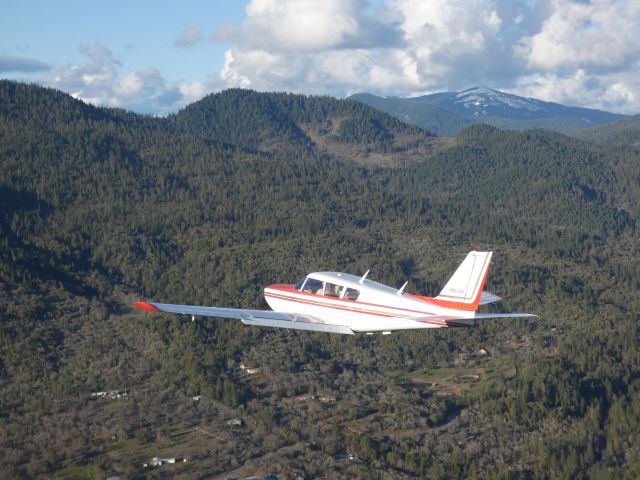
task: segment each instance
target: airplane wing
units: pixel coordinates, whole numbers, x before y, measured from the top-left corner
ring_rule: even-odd
[[[318,318],[308,315],[278,312],[265,310],[258,310],[197,306],[140,302],[133,302],[133,305],[140,309],[155,312],[161,312],[237,319],[241,320],[244,324],[261,326],[316,331],[354,335],[353,330],[347,326],[341,325],[329,324]]]

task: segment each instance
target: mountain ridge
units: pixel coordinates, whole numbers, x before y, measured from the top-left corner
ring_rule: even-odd
[[[369,94],[356,94],[347,98],[368,104],[408,122],[438,133],[452,134],[472,124],[484,123],[502,128],[522,130],[533,128],[547,128],[565,133],[574,130],[621,120],[627,116],[598,110],[579,107],[568,107],[557,103],[519,96],[484,87],[476,87],[456,92],[442,92],[410,98],[388,97],[379,97]]]
[[[206,139],[213,139],[252,151],[274,152],[280,150],[297,150],[308,152],[318,150],[320,154],[337,155],[366,163],[380,163],[391,164],[421,158],[447,147],[451,143],[362,103],[325,96],[310,96],[287,93],[261,93],[244,89],[229,89],[219,93],[210,94],[168,117],[168,121],[181,130],[196,134]],[[285,142],[273,145],[273,137],[283,138]]]

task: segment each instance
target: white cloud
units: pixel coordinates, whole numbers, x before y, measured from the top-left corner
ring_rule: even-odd
[[[513,47],[514,56],[523,60],[525,65],[515,84],[514,93],[523,94],[537,98],[579,106],[585,106],[624,113],[634,114],[640,111],[640,5],[637,1],[596,0],[589,2],[565,0],[551,0],[547,6],[546,16],[537,32],[522,37]]]
[[[87,62],[53,68],[51,84],[91,102],[145,111],[172,111],[211,92],[227,87],[242,87],[268,91],[279,90],[341,96],[361,91],[387,95],[406,95],[487,86],[541,99],[630,113],[640,112],[640,1],[631,0],[385,0],[373,3],[368,0],[252,0],[246,5],[244,21],[235,25],[226,23],[208,36],[212,42],[231,44],[224,54],[224,64],[217,74],[173,83],[154,67],[138,68],[123,72],[117,58],[102,43],[81,47]],[[184,29],[175,44],[186,47],[201,43],[205,37],[200,26],[191,26]]]
[[[569,74],[561,75],[554,73],[537,73],[520,78],[511,92],[516,94],[564,104],[566,105],[586,107],[634,115],[640,111],[640,64],[636,63],[626,71],[619,71],[603,74],[589,74],[583,69],[579,69]]]
[[[235,61],[232,50],[226,50],[224,58],[225,58],[224,65],[221,72],[221,77],[227,86],[246,88],[251,87],[251,81],[237,72]],[[263,60],[262,62],[256,62],[264,68],[266,63],[266,68],[270,65]]]
[[[142,80],[136,72],[130,72],[117,82],[114,88],[114,92],[119,96],[124,97],[130,97],[138,94],[142,90],[143,86]]]
[[[327,0],[320,1],[310,0],[253,0],[246,7],[247,16],[243,24],[244,31],[252,34],[243,36],[241,43],[243,48],[273,50],[281,52],[315,52],[338,47],[358,36],[359,27],[357,1]]]
[[[202,27],[195,25],[184,28],[179,37],[175,42],[175,45],[181,47],[190,47],[195,45],[199,43],[203,40],[203,36]]]
[[[115,77],[115,73],[119,63],[113,56],[110,50],[97,41],[93,46],[87,45],[81,45],[80,52],[89,59],[87,63],[62,66],[57,66],[52,69],[53,81],[51,85],[64,91],[71,92],[74,97],[79,98],[90,103],[115,106],[119,106],[120,102],[111,93],[111,83]]]
[[[514,49],[516,55],[525,59],[530,69],[544,71],[603,68],[615,67],[640,58],[640,37],[638,33],[640,10],[640,3],[636,1],[599,0],[592,2],[577,2],[562,0],[553,0],[552,5],[552,13],[544,22],[541,30],[534,35],[522,38]]]
[[[460,84],[476,72],[482,81],[489,76],[488,62],[482,61],[495,53],[490,50],[501,31],[503,22],[492,0],[455,0],[444,3],[438,0],[392,0],[380,10],[373,9],[365,2],[356,0],[342,1],[253,0],[246,8],[247,16],[239,31],[235,32],[236,44],[226,54],[221,76],[230,85],[250,86],[260,89],[291,89],[297,91],[322,91],[339,95],[354,90],[404,92],[438,87],[452,82]]]
[[[181,95],[179,105],[181,107],[198,100],[212,92],[221,90],[224,86],[219,77],[215,74],[211,74],[204,81],[183,82],[176,87]]]
[[[129,72],[121,78],[114,82],[113,92],[116,97],[123,98],[130,98],[139,95],[144,91],[152,94],[157,90],[162,90],[164,87],[164,80],[160,72],[155,67],[148,67],[142,70]]]
[[[574,106],[587,106],[598,109],[630,114],[638,114],[640,103],[638,95],[640,88],[640,69],[634,74],[613,74],[601,76],[595,76],[587,75],[584,70],[578,70],[571,75],[561,76],[554,74],[539,74],[525,77],[518,82],[518,87],[514,92],[524,95]]]
[[[156,68],[151,66],[138,70],[130,71],[120,74],[120,62],[106,46],[98,42],[92,45],[84,45],[80,47],[81,53],[87,58],[87,62],[56,67],[52,69],[52,79],[48,82],[51,86],[70,93],[74,97],[93,104],[124,108],[147,113],[167,113],[173,111],[189,102],[197,100],[213,89],[221,87],[220,81],[214,75],[203,81],[186,82],[178,85],[168,85],[162,73]]]
[[[390,4],[390,9],[396,14],[406,41],[404,53],[414,60],[418,83],[424,88],[434,88],[442,85],[459,83],[460,76],[468,80],[473,74],[482,78],[489,54],[488,46],[498,34],[503,23],[492,1],[488,0],[453,0],[445,3],[438,0],[396,0]]]
[[[356,91],[405,95],[413,93],[459,89],[485,85],[554,101],[627,111],[640,110],[634,66],[640,58],[640,4],[636,1],[595,0],[591,1],[553,0],[528,1],[498,0],[388,0],[378,10],[362,0],[337,1],[253,0],[246,7],[246,18],[237,29],[226,28],[234,45],[226,52],[221,77],[228,86],[241,86],[264,90],[285,90],[342,95]]]

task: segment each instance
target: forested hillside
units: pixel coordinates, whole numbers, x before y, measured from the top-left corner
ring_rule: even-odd
[[[613,123],[584,130],[578,130],[570,133],[576,137],[585,140],[614,146],[616,145],[620,146],[625,145],[636,147],[640,146],[640,115],[636,115]]]
[[[213,94],[191,105],[169,118],[169,122],[177,131],[188,132],[208,141],[214,141],[245,151],[271,153],[279,155],[308,156],[327,154],[363,163],[396,166],[410,160],[423,159],[451,143],[404,123],[391,116],[357,102],[343,101],[328,97],[313,97],[281,93],[260,95],[248,90],[232,89],[218,94]]]
[[[546,131],[504,132],[485,125],[468,128],[452,139],[435,137],[363,105],[330,98],[231,90],[210,96],[165,119],[88,106],[58,91],[0,80],[0,478],[101,478],[118,473],[129,478],[197,478],[277,474],[286,478],[636,478],[640,473],[640,352],[640,242],[636,226],[640,215],[640,168],[637,150],[588,143]],[[140,298],[169,302],[266,308],[260,294],[266,283],[294,282],[310,271],[335,270],[359,274],[371,268],[370,278],[398,286],[408,279],[407,292],[435,295],[470,248],[495,250],[488,288],[506,299],[499,308],[537,313],[537,320],[488,321],[475,328],[351,337],[248,327],[231,320],[177,318],[132,311],[130,302]],[[154,468],[141,467],[153,457],[186,457],[187,462]],[[90,394],[118,390],[111,399]]]

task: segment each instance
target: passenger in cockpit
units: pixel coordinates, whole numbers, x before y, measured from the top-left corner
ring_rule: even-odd
[[[338,298],[340,294],[341,286],[329,283],[326,283],[325,288],[325,296],[335,297]]]

